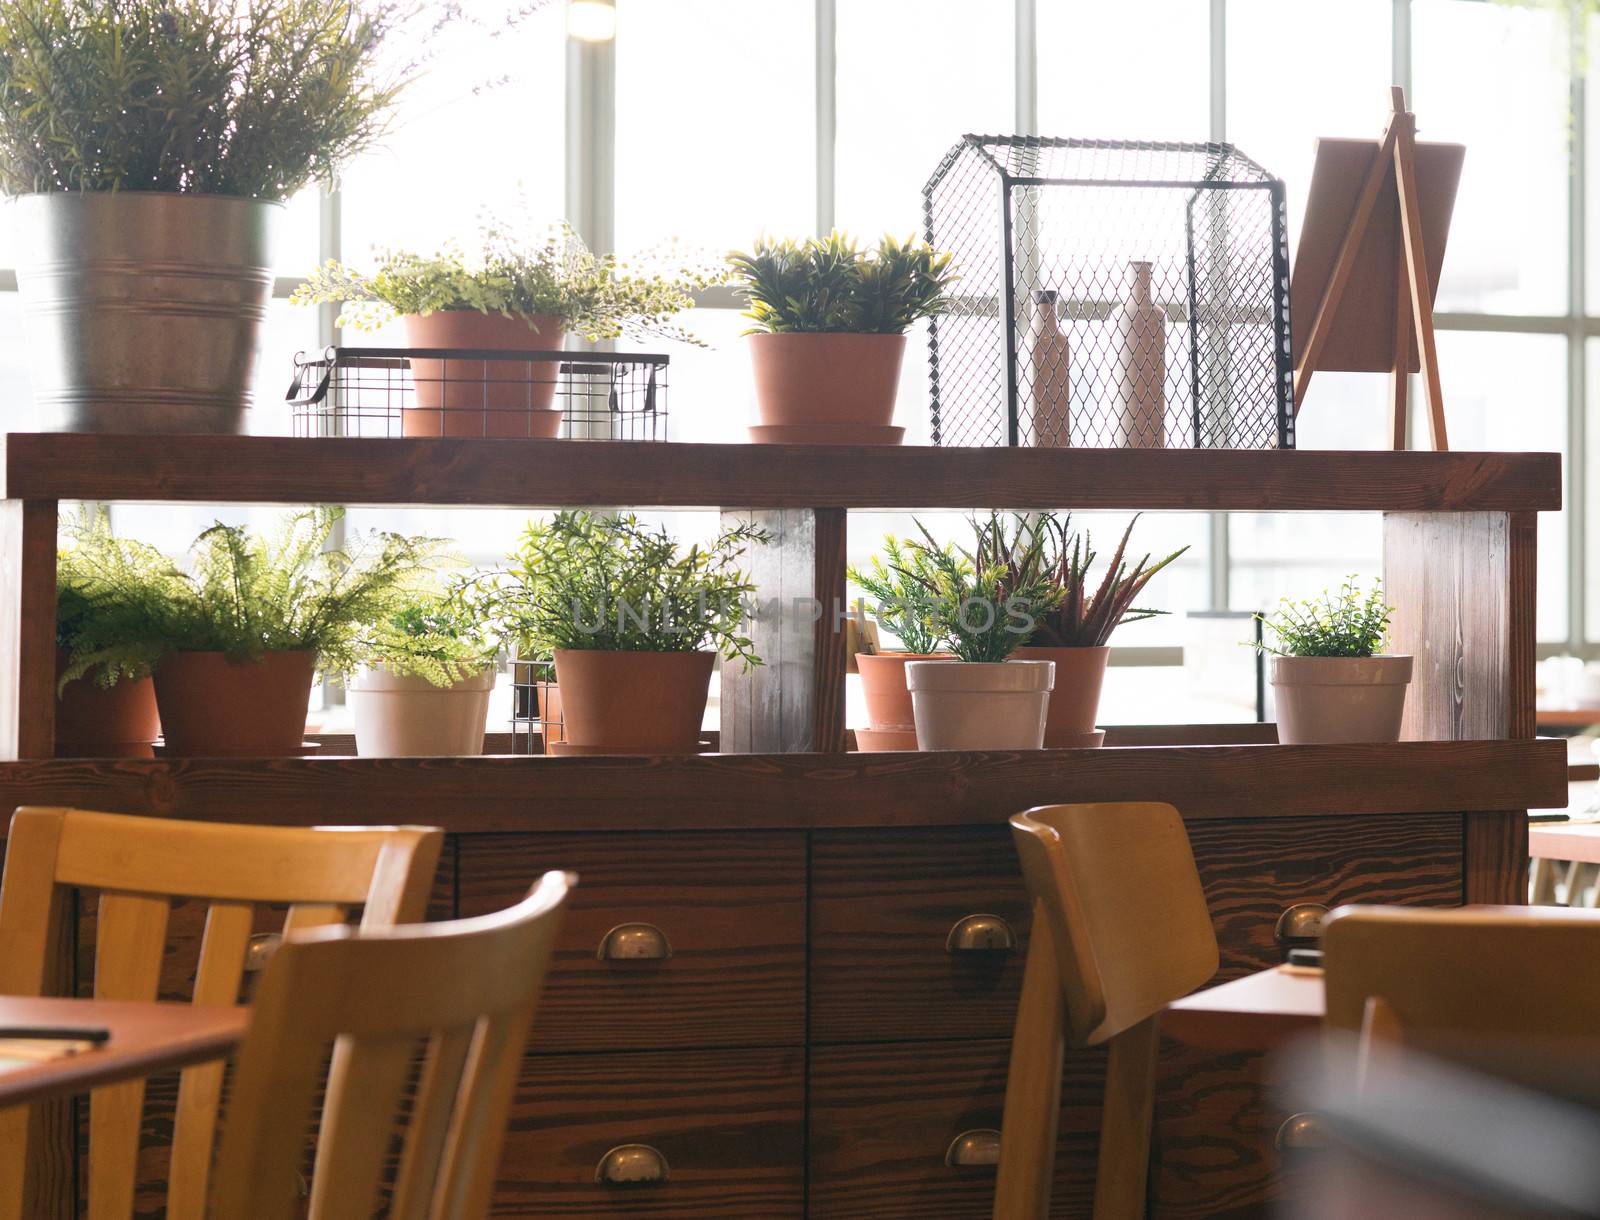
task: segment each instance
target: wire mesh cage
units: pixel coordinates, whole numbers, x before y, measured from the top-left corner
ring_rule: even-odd
[[[1230,145],[1107,141],[967,135],[945,156],[924,189],[925,236],[936,248],[952,252],[960,275],[952,308],[930,324],[930,400],[934,443],[955,446],[1017,446],[1264,448],[1293,446],[1292,362],[1289,347],[1289,272],[1283,183]]]
[[[512,734],[513,752],[521,754],[549,754],[551,745],[565,741],[565,727],[559,688],[556,684],[553,661],[550,657],[517,659],[512,661],[513,695]]]
[[[319,357],[297,354],[293,381],[286,396],[293,411],[294,435],[304,437],[564,437],[587,439],[667,440],[667,356],[661,354],[331,347]]]

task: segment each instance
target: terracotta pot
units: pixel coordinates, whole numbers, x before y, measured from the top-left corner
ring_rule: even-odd
[[[267,757],[300,754],[317,654],[313,651],[269,652],[257,661],[232,662],[222,652],[181,652],[169,654],[157,665],[155,687],[168,755],[199,757]]]
[[[877,654],[857,654],[856,659],[870,727],[876,731],[914,731],[915,724],[911,696],[906,684],[905,667],[907,662],[926,660],[954,660],[948,653],[916,654],[905,652],[888,652]]]
[[[559,371],[557,362],[501,360],[492,361],[415,359],[410,363],[416,404],[401,411],[404,436],[551,438],[559,436],[563,413],[553,406]],[[525,319],[465,310],[443,310],[424,316],[409,315],[404,320],[409,347],[521,351],[561,351],[565,337],[559,317],[534,317],[535,331]]]
[[[562,743],[566,740],[565,735],[564,713],[559,686],[553,682],[537,686],[538,712],[545,749],[548,754],[551,745]]]
[[[1045,740],[1045,748],[1083,748],[1095,731],[1099,702],[1110,651],[1109,647],[1040,647],[1028,646],[1017,649],[1013,656],[1017,660],[1047,660],[1055,663],[1055,685],[1050,695]]]
[[[918,745],[921,750],[1002,750],[1042,748],[1050,690],[1054,682],[1054,664],[1047,661],[1011,661],[992,663],[915,661],[904,667],[914,707]]]
[[[94,670],[62,687],[56,709],[56,753],[57,757],[150,758],[154,756],[153,744],[161,734],[153,682],[148,678],[135,681],[121,680],[107,689],[96,684]],[[65,666],[66,655],[58,651],[57,680]]]
[[[915,730],[881,730],[866,728],[854,729],[856,751],[863,752],[917,751],[918,744]]]
[[[813,438],[819,429],[836,426],[859,433],[862,428],[888,428],[892,425],[906,335],[838,333],[755,334],[748,337],[761,425],[771,427],[806,428]]]
[[[347,684],[347,701],[353,713],[357,755],[377,757],[459,756],[482,755],[489,702],[496,678],[492,670],[462,680],[446,688],[437,687],[421,677],[397,675],[382,667],[360,669]]]
[[[1399,739],[1407,687],[1412,677],[1413,659],[1410,655],[1381,655],[1368,658],[1334,657],[1271,657],[1270,680],[1274,689],[1279,743],[1286,744],[1389,743]]]
[[[708,695],[710,678],[718,655],[713,652],[639,652],[557,649],[553,655],[561,694],[565,743],[577,748],[575,752],[665,753],[696,753]]]

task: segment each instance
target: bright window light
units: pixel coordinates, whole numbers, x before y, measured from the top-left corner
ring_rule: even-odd
[[[616,31],[616,12],[614,0],[571,0],[567,13],[567,31],[570,36],[583,41],[604,42],[614,39]]]

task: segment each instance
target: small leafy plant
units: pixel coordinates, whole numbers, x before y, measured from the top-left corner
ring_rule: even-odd
[[[1044,647],[1104,647],[1118,626],[1167,613],[1159,610],[1135,608],[1134,603],[1155,576],[1187,551],[1187,546],[1153,562],[1149,553],[1130,565],[1124,555],[1138,516],[1129,523],[1107,565],[1102,579],[1091,593],[1089,573],[1096,557],[1087,531],[1081,537],[1072,530],[1070,514],[1063,518],[1043,513],[1023,528],[1039,539],[1040,546],[1023,548],[1027,553],[1037,557],[1054,592],[1053,605],[1039,614],[1035,634],[1027,643]]]
[[[1052,610],[1059,595],[1045,571],[1043,560],[1044,537],[1021,517],[1014,517],[1009,527],[999,513],[992,513],[987,522],[974,522],[975,540],[972,549],[940,546],[920,520],[916,524],[924,539],[910,544],[915,556],[927,565],[927,575],[914,566],[901,569],[901,574],[924,593],[946,647],[962,662],[1003,662],[1034,633],[1037,617]]]
[[[936,582],[938,574],[931,559],[923,549],[890,535],[884,538],[880,554],[873,556],[866,567],[850,567],[847,573],[849,579],[873,601],[870,609],[877,624],[897,637],[905,650],[913,654],[928,654],[937,651],[944,641],[939,621],[927,594],[928,585]],[[958,565],[965,563],[949,545],[943,548]]]
[[[1295,602],[1285,598],[1273,615],[1256,617],[1276,639],[1276,645],[1260,644],[1252,645],[1275,655],[1295,657],[1371,657],[1381,653],[1386,643],[1394,608],[1384,600],[1381,581],[1377,579],[1363,595],[1358,577],[1351,575],[1336,592],[1325,591],[1321,598]]]
[[[477,611],[471,601],[463,598],[461,586],[451,590],[404,593],[389,614],[368,629],[360,647],[366,661],[397,675],[419,677],[441,689],[480,674],[495,663],[501,644],[487,617]]]
[[[747,523],[723,530],[709,545],[682,548],[665,529],[650,529],[631,515],[601,515],[567,510],[547,522],[530,522],[508,569],[493,576],[497,602],[508,629],[526,654],[541,654],[558,649],[663,652],[715,650],[726,658],[743,660],[746,668],[762,663],[743,631],[745,600],[756,588],[738,563],[750,546],[771,540],[767,531]]]
[[[901,334],[923,319],[939,315],[949,306],[949,288],[956,278],[950,254],[937,252],[927,245],[885,236],[874,251],[861,251],[853,240],[836,231],[826,237],[802,241],[762,239],[750,253],[733,253],[728,257],[735,283],[750,304],[746,315],[754,323],[747,333],[858,333]]]
[[[722,280],[722,270],[699,267],[686,258],[657,270],[643,263],[625,263],[613,255],[593,255],[569,224],[553,225],[541,240],[523,241],[508,227],[491,219],[482,230],[482,248],[469,256],[453,245],[427,256],[403,250],[383,254],[371,275],[332,261],[314,271],[290,298],[297,304],[345,303],[346,308],[337,322],[365,330],[376,329],[398,316],[423,316],[448,309],[526,319],[536,330],[535,317],[557,317],[565,329],[591,341],[658,336],[699,344],[698,340],[670,324],[671,318],[693,306],[693,292]]]

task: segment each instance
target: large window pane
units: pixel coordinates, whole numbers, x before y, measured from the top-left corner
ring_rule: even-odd
[[[1540,8],[1519,5],[1467,3],[1462,0],[1416,0],[1413,5],[1414,97],[1421,139],[1463,142],[1467,150],[1437,302],[1440,310],[1500,313],[1559,313],[1567,309],[1567,202],[1569,105],[1561,26],[1566,17]]]
[[[1015,130],[1013,6],[1009,3],[956,0],[852,0],[837,6],[837,222],[866,239],[888,231],[900,235],[923,232],[921,190],[942,158],[964,133],[1007,133]]]
[[[783,235],[809,233],[815,226],[815,65],[813,0],[624,0],[618,5],[616,163],[616,228],[618,249],[631,252],[674,237],[719,251],[746,246],[763,232]],[[748,97],[733,82],[729,72],[753,82]]]

